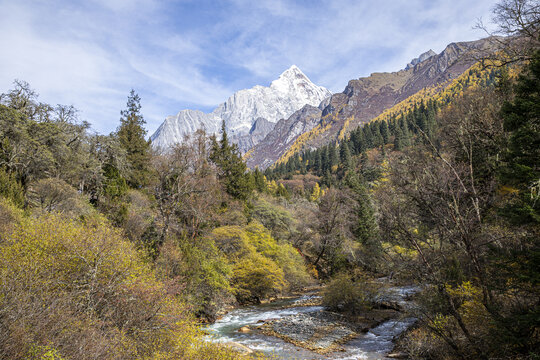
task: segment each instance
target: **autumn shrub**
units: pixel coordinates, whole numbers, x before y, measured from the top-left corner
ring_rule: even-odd
[[[373,294],[373,287],[365,278],[354,280],[350,274],[342,273],[335,276],[327,285],[322,292],[323,300],[323,305],[334,311],[339,311],[348,312],[353,314],[357,314],[365,310],[370,308]]]
[[[212,233],[212,238],[220,252],[225,255],[232,268],[231,281],[237,299],[241,302],[257,302],[267,297],[276,295],[285,290],[289,290],[304,286],[309,283],[310,279],[301,255],[289,244],[284,242],[279,243],[273,238],[268,230],[260,223],[253,222],[244,227],[238,226],[227,226],[216,228]]]
[[[31,184],[28,191],[27,198],[29,204],[34,212],[55,212],[71,218],[76,218],[87,217],[96,215],[95,211],[85,198],[78,193],[77,190],[63,180],[56,178],[45,178],[37,181]]]
[[[217,249],[211,238],[200,238],[194,243],[186,239],[170,238],[163,244],[160,254],[155,263],[159,273],[167,285],[168,292],[182,298],[186,304],[189,304],[191,311],[201,318],[209,320],[215,320],[217,314],[224,304],[232,303],[234,299],[229,281],[231,270],[229,265],[223,255]]]
[[[282,291],[286,284],[283,271],[275,262],[257,253],[251,253],[236,263],[233,268],[233,273],[231,281],[236,296],[240,303],[246,303],[251,302],[258,303],[263,299],[273,295],[277,295]]]
[[[131,243],[123,239],[117,230],[112,229],[103,221],[87,221],[83,224],[68,220],[58,215],[45,215],[40,217],[24,219],[0,246],[0,358],[5,359],[183,359],[233,359],[239,356],[225,349],[214,348],[203,341],[195,322],[191,319],[185,306],[172,296],[168,295],[165,288]]]
[[[417,329],[404,337],[402,342],[407,351],[418,356],[436,359],[446,359],[449,352],[462,358],[474,357],[472,351],[479,352],[486,352],[496,348],[499,354],[510,353],[513,349],[505,345],[506,340],[501,334],[490,314],[482,302],[482,290],[469,281],[453,284],[446,284],[443,289],[433,286],[424,288],[417,298],[417,303],[421,306],[416,311],[421,320]],[[446,302],[450,299],[454,308],[447,307]],[[431,316],[423,316],[421,310],[430,312]],[[462,351],[461,349],[472,349],[471,354]]]
[[[308,273],[305,262],[299,252],[290,244],[284,241],[278,242],[273,238],[265,227],[258,223],[251,223],[246,228],[246,232],[248,236],[250,243],[255,246],[256,250],[268,258],[274,261],[283,271],[287,284],[288,290],[296,290],[307,285],[311,282],[311,278]]]
[[[128,205],[127,207],[125,219],[121,225],[127,238],[135,244],[137,248],[143,250],[150,259],[155,259],[159,254],[159,248],[161,244],[161,235],[156,224],[157,222],[157,211],[155,208],[155,204],[150,197],[141,191],[135,190],[129,190],[126,195]]]
[[[288,239],[290,238],[294,220],[290,212],[278,205],[272,203],[262,198],[255,203],[252,214],[253,218],[265,226],[269,230],[271,231],[273,237],[277,239]]]
[[[9,235],[15,226],[21,222],[23,217],[23,211],[19,208],[15,206],[11,200],[4,198],[0,196],[0,243],[7,239]]]

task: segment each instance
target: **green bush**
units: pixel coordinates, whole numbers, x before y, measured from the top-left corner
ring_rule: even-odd
[[[262,224],[271,231],[273,237],[277,239],[286,239],[290,238],[292,228],[294,221],[290,212],[279,206],[269,202],[264,199],[259,199],[255,205],[252,214],[253,218]]]
[[[350,275],[342,272],[333,278],[324,289],[322,293],[323,297],[323,305],[334,311],[346,312],[353,314],[357,314],[365,310],[370,308],[370,302],[373,292],[373,287],[364,279],[354,281]]]
[[[22,185],[16,181],[15,177],[11,174],[7,173],[3,168],[0,168],[0,195],[10,200],[14,204],[19,207],[22,207],[24,204],[24,194]]]
[[[169,292],[181,297],[190,306],[192,311],[199,317],[209,320],[215,320],[217,313],[225,303],[233,303],[232,289],[229,283],[231,269],[224,256],[220,254],[211,238],[200,238],[194,243],[184,239],[169,239],[163,245],[159,256],[156,260],[156,266],[160,275],[170,283]]]

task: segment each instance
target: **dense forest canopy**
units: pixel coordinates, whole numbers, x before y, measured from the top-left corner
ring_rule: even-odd
[[[12,90],[0,95],[0,359],[35,359],[235,359],[242,356],[229,349],[204,340],[197,322],[215,320],[228,305],[257,304],[318,282],[326,284],[323,303],[333,310],[352,314],[372,305],[372,279],[385,276],[422,287],[412,314],[420,321],[399,340],[409,357],[430,359],[537,358],[540,341],[540,93],[540,64],[538,6],[527,0],[504,0],[496,6],[495,17],[505,35],[520,36],[514,47],[503,48],[489,62],[473,66],[441,92],[413,97],[327,146],[295,153],[263,172],[248,170],[236,145],[229,140],[224,124],[218,136],[199,131],[165,153],[154,152],[146,138],[140,97],[132,89],[115,132],[108,135],[93,134],[88,123],[80,121],[75,107],[42,103],[28,82],[16,80]]]

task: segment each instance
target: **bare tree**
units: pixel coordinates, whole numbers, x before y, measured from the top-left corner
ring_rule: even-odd
[[[163,243],[172,225],[175,224],[175,231],[189,237],[194,238],[201,234],[202,227],[212,219],[221,200],[220,184],[217,179],[215,167],[208,160],[208,142],[205,132],[199,131],[192,137],[186,137],[183,143],[176,146],[171,153],[161,155],[154,157],[154,169],[157,176],[157,180],[153,187],[158,206],[160,217],[161,227],[160,242]]]
[[[475,27],[483,30],[490,36],[489,38],[496,52],[483,58],[485,64],[498,66],[525,60],[530,60],[533,53],[540,48],[540,6],[537,0],[503,0],[494,6],[492,20],[497,26],[496,31],[491,31],[486,27],[480,19]]]
[[[336,252],[340,250],[345,242],[352,237],[351,231],[352,217],[353,212],[352,210],[354,201],[349,195],[347,191],[330,188],[321,199],[317,215],[318,227],[319,241],[315,243],[314,250],[316,255],[313,263],[316,267],[323,258],[331,258]]]

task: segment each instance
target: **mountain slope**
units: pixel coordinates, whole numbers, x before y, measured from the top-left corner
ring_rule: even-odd
[[[250,89],[241,90],[235,93],[210,113],[205,113],[195,110],[183,110],[174,116],[168,116],[164,122],[151,137],[152,143],[155,148],[167,148],[183,140],[184,136],[192,133],[198,129],[203,128],[210,133],[217,133],[223,119],[232,140],[237,139],[241,151],[245,152],[261,139],[260,132],[258,136],[248,136],[256,120],[263,119],[274,124],[281,119],[287,118],[306,104],[316,106],[332,94],[323,87],[313,84],[305,74],[297,67],[293,65],[283,73],[267,87],[257,85]]]
[[[332,95],[322,113],[318,124],[307,134],[298,134],[296,140],[288,149],[284,149],[278,157],[274,149],[263,146],[266,142],[262,142],[251,151],[247,162],[250,167],[265,167],[277,161],[286,161],[289,156],[303,149],[313,149],[342,138],[352,129],[375,118],[385,110],[404,100],[410,96],[425,88],[432,88],[442,90],[446,84],[460,75],[476,62],[477,57],[491,51],[491,43],[486,39],[475,41],[449,44],[444,51],[437,55],[432,55],[429,51],[413,61],[416,65],[394,73],[374,73],[368,77],[350,81],[343,92]],[[264,166],[259,159],[264,158],[263,154],[269,154],[269,158],[265,159]],[[284,139],[290,134],[283,134]]]
[[[303,108],[297,111],[287,119],[282,119],[276,124],[274,128],[251,152],[247,154],[247,165],[254,164],[262,168],[267,168],[285,151],[290,148],[299,135],[306,133],[313,129],[319,123],[322,112],[319,108],[306,104]],[[263,152],[256,149],[265,149]]]

